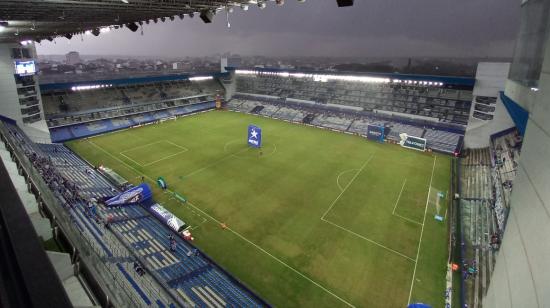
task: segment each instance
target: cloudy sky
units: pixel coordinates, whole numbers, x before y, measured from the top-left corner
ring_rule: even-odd
[[[356,0],[355,6],[348,8],[337,8],[335,0],[309,0],[304,3],[288,0],[284,6],[278,7],[273,4],[262,10],[252,6],[246,13],[237,8],[230,16],[231,27],[227,28],[226,13],[219,13],[212,24],[205,24],[198,18],[171,21],[143,26],[143,36],[126,28],[95,37],[91,36],[75,37],[70,41],[60,37],[54,42],[44,42],[37,46],[39,54],[63,54],[74,49],[84,54],[182,56],[209,55],[222,52],[230,52],[247,55],[290,56],[327,56],[406,57],[410,56],[493,57],[508,57],[512,54],[519,22],[519,0]]]

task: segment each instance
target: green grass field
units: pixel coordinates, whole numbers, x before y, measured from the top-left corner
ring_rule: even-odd
[[[405,307],[409,302],[424,302],[436,307],[443,307],[447,253],[447,224],[435,221],[437,192],[447,192],[450,184],[450,157],[404,149],[399,146],[368,141],[360,137],[249,115],[225,111],[213,111],[159,124],[132,129],[68,143],[70,147],[89,162],[111,167],[133,183],[139,183],[142,174],[155,189],[155,199],[192,226],[196,244],[223,267],[273,305],[281,307]],[[246,145],[246,133],[248,124],[256,124],[263,129],[263,155]],[[154,181],[159,175],[165,178],[171,190],[187,196],[189,202],[185,205],[155,187]],[[448,198],[440,203],[440,214],[445,216]],[[229,229],[222,229],[219,223],[225,223]]]

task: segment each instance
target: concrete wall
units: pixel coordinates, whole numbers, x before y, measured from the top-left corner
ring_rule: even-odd
[[[504,90],[508,74],[510,67],[510,63],[496,63],[482,62],[478,64],[476,75],[476,83],[473,91],[474,101],[476,96],[482,96],[497,97],[496,109],[493,114],[494,118],[488,121],[477,119],[473,117],[475,102],[472,103],[469,121],[466,131],[465,138],[465,148],[484,148],[489,146],[489,136],[495,133],[509,128],[515,126],[500,98],[499,92]]]
[[[21,114],[18,95],[14,75],[15,69],[13,60],[11,54],[11,48],[15,47],[19,44],[0,44],[0,114],[15,120],[21,119]]]
[[[226,81],[222,83],[221,79],[220,82],[224,88],[225,92],[225,100],[230,100],[236,92],[236,80],[237,78],[234,72],[230,72],[230,77],[225,79]],[[230,80],[230,82],[229,82],[226,80]]]
[[[35,76],[36,83],[35,90],[36,91],[42,120],[32,123],[27,124],[22,121],[21,107],[19,103],[19,99],[14,74],[15,70],[13,57],[12,59],[11,49],[17,47],[21,47],[19,43],[2,43],[0,46],[0,114],[15,120],[25,133],[35,142],[50,143],[51,141],[48,127],[44,119],[44,114],[38,81],[38,76]],[[30,49],[32,57],[36,58],[36,50],[32,44],[26,48]]]
[[[550,145],[550,50],[549,46],[550,40],[547,39],[545,57],[539,84],[539,91],[535,92],[526,88],[521,89],[518,84],[508,83],[506,94],[514,99],[528,110],[530,114],[516,178],[511,198],[511,210],[503,240],[503,244],[498,255],[495,269],[487,295],[483,302],[484,306],[488,308],[519,307],[550,307]]]

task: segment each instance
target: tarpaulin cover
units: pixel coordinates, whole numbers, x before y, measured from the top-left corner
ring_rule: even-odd
[[[138,186],[132,188],[120,194],[105,201],[106,206],[110,207],[117,206],[137,204],[144,203],[151,200],[152,196],[152,192],[150,188],[147,184],[143,183]]]

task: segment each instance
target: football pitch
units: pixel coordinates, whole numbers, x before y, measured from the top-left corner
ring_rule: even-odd
[[[250,115],[226,111],[213,111],[160,123],[70,142],[68,146],[92,164],[110,167],[133,183],[139,183],[142,175],[154,189],[155,199],[191,226],[196,245],[224,268],[275,307],[405,307],[410,302],[424,302],[436,307],[443,307],[447,256],[447,223],[434,220],[434,215],[446,216],[450,183],[450,157],[404,149],[396,145],[381,144],[356,136]],[[246,136],[248,124],[260,126],[263,132],[263,148],[258,150],[247,146]],[[165,178],[170,191],[164,192],[157,188],[155,181],[160,175]],[[188,202],[184,204],[174,198],[171,191],[186,196]],[[445,198],[438,198],[439,191],[445,194]]]

